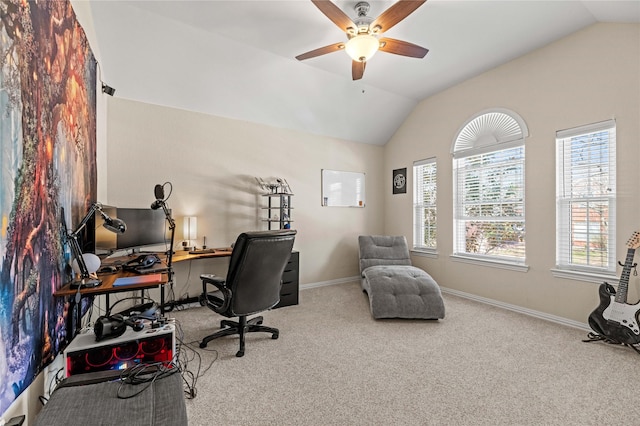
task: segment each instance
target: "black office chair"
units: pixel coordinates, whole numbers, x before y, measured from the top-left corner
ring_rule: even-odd
[[[242,233],[238,236],[232,252],[226,279],[210,274],[202,274],[203,292],[200,297],[200,302],[215,312],[227,317],[238,317],[238,322],[223,319],[220,324],[221,330],[204,338],[200,344],[201,349],[206,347],[209,341],[223,336],[239,334],[240,347],[236,357],[243,357],[245,348],[245,332],[267,332],[272,334],[272,339],[279,338],[279,329],[262,326],[263,318],[260,316],[247,320],[247,316],[262,312],[275,306],[280,301],[280,291],[284,269],[290,257],[297,230],[275,230],[273,231],[259,231]],[[212,284],[216,290],[210,292]]]

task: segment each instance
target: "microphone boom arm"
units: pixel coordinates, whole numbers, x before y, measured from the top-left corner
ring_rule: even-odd
[[[175,232],[175,227],[176,227],[174,219],[172,218],[164,200],[159,199],[154,202],[152,206],[153,209],[158,208],[161,206],[163,210],[171,232],[170,245],[169,249],[167,253],[168,283],[173,291],[173,273],[172,262],[174,246]],[[166,307],[170,304],[164,301],[164,288],[161,293],[162,295],[162,299],[160,309],[162,314],[164,315]],[[173,306],[171,304],[171,309]]]
[[[171,272],[172,259],[175,233],[175,226],[176,228],[175,222],[170,213],[164,201],[162,201],[161,204],[162,207],[171,232],[171,236],[170,249],[168,255],[168,260],[167,265]],[[170,279],[171,281],[171,276]]]
[[[156,199],[151,205],[151,209],[155,210],[162,207],[167,222],[171,231],[171,238],[169,250],[167,254],[168,282],[173,293],[173,274],[172,261],[174,249],[175,231],[175,222],[171,215],[171,214],[166,205],[166,201],[171,196],[171,191],[165,199],[164,186],[168,184],[172,187],[169,181],[162,185],[155,185],[154,190],[154,195]],[[161,291],[161,307],[160,305],[161,314],[164,316],[166,305],[170,305],[173,309],[173,302],[169,303],[165,303],[164,296],[164,286]]]

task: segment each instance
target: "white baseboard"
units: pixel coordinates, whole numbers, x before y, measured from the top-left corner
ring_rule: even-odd
[[[504,309],[527,315],[559,324],[575,328],[589,332],[591,329],[587,323],[583,323],[562,317],[553,315],[546,313],[499,301],[483,297],[457,290],[444,287],[441,287],[441,291],[444,293],[450,294],[464,298],[487,304]]]
[[[307,289],[327,286],[332,285],[350,283],[355,282],[359,282],[360,278],[357,276],[352,276],[354,277],[349,277],[332,280],[313,283],[309,283],[300,285],[299,288],[301,290]]]

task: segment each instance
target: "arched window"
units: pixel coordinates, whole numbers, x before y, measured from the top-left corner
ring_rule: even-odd
[[[528,134],[528,129],[523,119],[517,114],[509,110],[496,108],[478,113],[465,122],[456,135],[452,147],[454,178],[454,255],[494,262],[525,264],[525,188],[524,184],[525,146],[524,141]]]

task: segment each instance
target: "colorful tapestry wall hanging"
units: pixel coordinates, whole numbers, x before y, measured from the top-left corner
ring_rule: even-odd
[[[81,219],[96,196],[96,62],[83,30],[79,24],[69,1],[31,1],[3,0],[0,6],[0,47],[2,51],[0,84],[0,413],[4,413],[12,402],[26,389],[49,362],[64,348],[66,307],[63,300],[56,300],[52,295],[68,278],[68,252],[61,234],[61,209],[65,211],[67,225],[71,228]]]

